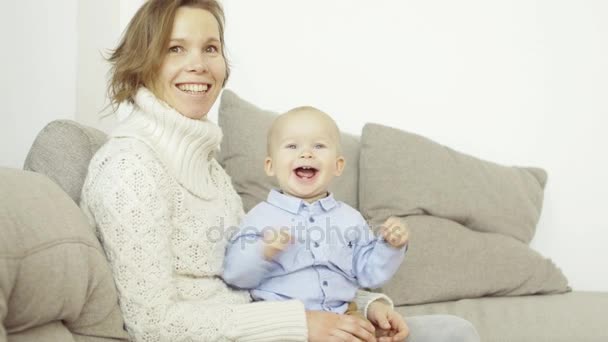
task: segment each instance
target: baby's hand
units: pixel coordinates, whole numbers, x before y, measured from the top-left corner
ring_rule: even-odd
[[[287,249],[289,245],[293,242],[293,239],[289,233],[289,231],[285,229],[278,230],[264,230],[263,240],[265,244],[264,251],[264,257],[268,260],[272,260],[277,255]]]
[[[396,217],[389,217],[385,222],[382,227],[380,234],[388,244],[395,248],[400,248],[404,246],[408,243],[409,237],[409,230],[405,222],[400,219]]]

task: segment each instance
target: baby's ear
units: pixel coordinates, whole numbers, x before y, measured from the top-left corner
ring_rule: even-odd
[[[343,156],[339,156],[336,160],[336,165],[335,176],[340,176],[342,173],[344,169],[346,162],[344,157]]]
[[[266,157],[264,161],[264,169],[267,176],[274,176],[275,174],[273,169],[272,158],[270,157]]]

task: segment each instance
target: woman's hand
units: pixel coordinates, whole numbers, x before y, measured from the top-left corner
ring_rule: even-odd
[[[306,314],[308,330],[308,342],[323,342],[327,341],[332,342],[377,342],[374,335],[375,329],[372,324],[356,316],[338,314],[321,311],[307,311]]]
[[[382,301],[377,300],[371,303],[368,308],[367,317],[376,327],[376,335],[378,338],[378,342],[399,342],[404,341],[409,334],[409,329],[403,317],[389,305]]]

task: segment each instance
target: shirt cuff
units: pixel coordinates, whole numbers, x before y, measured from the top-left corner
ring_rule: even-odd
[[[366,319],[367,317],[367,312],[370,304],[375,301],[379,300],[384,302],[394,309],[394,304],[390,298],[384,294],[359,290],[355,298],[355,302],[357,305],[359,312],[363,314]]]

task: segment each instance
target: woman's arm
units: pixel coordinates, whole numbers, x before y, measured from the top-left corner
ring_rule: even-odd
[[[217,291],[226,286],[218,277],[203,277],[195,279],[196,286],[174,274],[170,238],[172,231],[170,196],[170,180],[162,164],[146,153],[129,153],[105,154],[94,159],[89,170],[90,174],[83,189],[83,209],[89,212],[97,225],[98,233],[111,265],[119,295],[121,307],[129,333],[135,341],[161,340],[176,341],[304,341],[308,338],[304,306],[299,301],[269,302],[246,304],[229,304],[246,302],[247,294],[235,291]],[[192,293],[192,298],[185,298]]]

